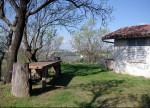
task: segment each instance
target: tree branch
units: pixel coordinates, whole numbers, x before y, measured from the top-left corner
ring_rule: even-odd
[[[0,0],[0,19],[2,19],[10,28],[12,26],[11,22],[6,18],[4,10],[4,0]]]
[[[34,11],[27,12],[26,16],[29,16],[34,14],[38,12],[45,7],[51,3],[57,0],[48,0],[40,6],[33,10]]]
[[[14,0],[9,0],[9,2],[16,12],[18,12],[18,8],[19,8],[17,4]]]
[[[13,32],[13,30],[10,30],[8,33],[6,47],[7,45],[7,50],[11,44],[12,40]]]
[[[79,8],[83,5],[81,3],[80,5],[75,2],[76,1],[70,0],[65,0],[72,3],[75,7]]]
[[[26,49],[30,49],[29,43],[28,43],[27,30],[26,31],[27,28],[25,26],[24,33],[24,37],[23,35],[24,39],[23,41],[26,48]]]

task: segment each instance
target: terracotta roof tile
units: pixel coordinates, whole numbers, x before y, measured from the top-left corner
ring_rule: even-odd
[[[134,38],[139,38],[146,37],[150,37],[150,24],[146,24],[148,25],[143,25],[133,26],[122,28],[115,31],[106,35],[102,38],[102,40],[109,39],[119,39]]]

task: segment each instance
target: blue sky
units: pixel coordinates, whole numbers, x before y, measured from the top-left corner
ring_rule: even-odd
[[[111,6],[113,6],[113,11],[112,15],[113,17],[111,21],[111,22],[108,23],[108,29],[109,27],[110,31],[113,31],[119,29],[119,28],[128,26],[144,24],[150,24],[150,0],[109,0],[108,4]],[[66,49],[71,50],[71,46],[70,43],[71,37],[69,33],[68,34],[66,30],[63,30],[63,33],[61,33],[61,36],[64,36],[64,42],[62,46],[61,47],[62,49]],[[100,25],[99,23],[98,25]]]
[[[110,0],[109,4],[113,6],[114,10],[112,16],[113,14],[114,19],[109,24],[110,31],[111,30],[115,30],[121,27],[129,26],[133,25],[146,24],[150,24],[150,0]]]

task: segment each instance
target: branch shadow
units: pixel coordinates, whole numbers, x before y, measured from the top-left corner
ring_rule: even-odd
[[[31,96],[37,96],[50,91],[53,90],[59,89],[61,87],[57,87],[48,85],[46,88],[42,89],[42,87],[40,87],[32,89],[31,94]]]
[[[140,107],[143,108],[149,108],[150,106],[150,95],[148,94],[143,94],[141,97]]]
[[[124,84],[124,80],[110,80],[108,81],[94,81],[88,84],[82,84],[78,86],[81,88],[83,89],[81,90],[89,91],[91,92],[93,96],[90,102],[74,102],[80,107],[90,107],[88,108],[95,107],[103,107],[105,106],[114,107],[113,104],[115,105],[115,103],[114,103],[110,105],[105,104],[108,102],[104,101],[97,102],[99,103],[95,105],[94,104],[97,100],[98,98],[107,93],[107,95],[110,91],[111,93],[111,88],[118,87],[118,85],[122,84],[123,82]]]
[[[97,101],[97,105],[95,105],[101,108],[114,107],[135,107],[134,106],[134,102],[138,102],[137,97],[135,95],[129,94],[126,94],[122,95],[118,95],[114,97],[107,98],[103,100],[102,99]],[[132,105],[130,106],[128,102],[130,102],[128,101],[132,102]]]
[[[119,94],[111,96],[109,94],[115,91],[116,90],[118,90],[114,88],[120,87],[119,86],[124,83],[125,83],[125,80],[111,80],[107,81],[94,81],[90,83],[86,84],[81,84],[74,87],[73,88],[79,87],[80,88],[85,91],[89,91],[92,95],[92,99],[88,102],[81,102],[75,101],[75,104],[80,107],[94,108],[97,107],[101,108],[116,107],[132,107],[149,108],[150,106],[150,94]]]
[[[119,107],[116,105],[120,104],[124,104],[123,103],[127,106],[122,106],[125,107],[136,107],[145,108],[149,108],[150,106],[150,95],[148,94],[141,94],[143,95],[139,94],[127,94],[123,95],[119,95],[115,97],[106,99],[101,101],[99,101],[97,102],[99,106],[97,106],[101,108],[114,107]],[[129,105],[129,101],[130,103],[132,105]],[[136,102],[138,104],[133,104]]]

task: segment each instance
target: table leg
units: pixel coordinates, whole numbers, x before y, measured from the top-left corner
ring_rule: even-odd
[[[61,64],[59,63],[55,64],[54,63],[53,67],[55,71],[55,77],[57,78],[61,76]]]
[[[30,95],[32,92],[32,75],[31,74],[32,70],[29,70],[29,89]]]
[[[43,70],[42,75],[42,89],[45,89],[46,87],[46,80],[48,72],[48,68],[46,66]]]

